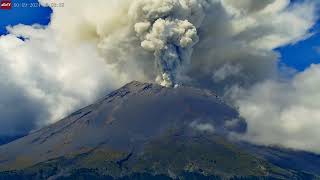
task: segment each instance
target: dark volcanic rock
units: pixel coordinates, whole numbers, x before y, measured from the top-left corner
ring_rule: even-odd
[[[291,149],[281,148],[283,147],[263,146],[259,146],[246,143],[241,143],[241,147],[245,149],[249,152],[267,160],[268,161],[273,164],[283,168],[306,172],[320,175],[320,155],[314,154],[309,152],[299,151]]]
[[[42,129],[7,145],[0,147],[0,169],[13,169],[26,167],[54,158],[71,154],[84,152],[90,149],[101,145],[111,147],[118,150],[129,151],[133,149],[138,150],[145,142],[166,132],[171,129],[190,129],[193,123],[193,128],[197,128],[197,125],[213,126],[217,133],[225,133],[227,129],[240,132],[245,130],[245,125],[243,121],[239,121],[235,128],[225,127],[225,122],[230,120],[239,119],[237,111],[225,104],[221,99],[211,92],[189,87],[167,88],[154,84],[146,83],[142,83],[134,81],[111,93],[96,103],[82,109],[72,114],[68,117],[48,127]]]
[[[317,179],[314,175],[320,172],[317,166],[320,161],[318,156],[305,153],[294,152],[289,150],[285,151],[233,142],[228,139],[229,132],[245,133],[246,129],[245,121],[240,118],[236,110],[225,103],[216,95],[209,91],[183,86],[175,88],[168,88],[153,84],[134,81],[115,91],[93,104],[73,113],[69,116],[52,125],[32,133],[15,141],[0,147],[0,179],[103,179],[222,179]],[[314,165],[307,164],[308,159],[316,164]],[[292,163],[301,163],[298,167]]]
[[[24,136],[26,135],[16,135],[14,136],[0,136],[0,145],[3,145],[11,142]]]

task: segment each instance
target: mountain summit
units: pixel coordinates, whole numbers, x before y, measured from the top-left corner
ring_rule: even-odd
[[[212,92],[191,87],[181,86],[174,88],[169,88],[154,84],[134,81],[109,94],[95,103],[77,111],[56,123],[32,133],[11,143],[0,147],[0,171],[0,180],[2,177],[17,178],[26,177],[34,179],[46,179],[50,178],[57,179],[65,177],[101,177],[108,179],[142,177],[146,176],[150,179],[158,177],[165,178],[208,177],[245,177],[296,178],[313,176],[293,170],[287,170],[271,163],[259,156],[251,153],[244,149],[254,149],[238,145],[227,139],[230,132],[243,133],[246,129],[245,121],[240,118],[237,111],[223,102],[219,97]]]
[[[233,109],[225,104],[213,93],[189,87],[167,88],[156,84],[144,83],[134,81],[115,91],[110,93],[106,97],[91,105],[73,113],[69,116],[54,124],[33,133],[19,140],[0,148],[0,157],[1,167],[9,165],[13,163],[17,164],[23,168],[46,160],[77,152],[84,152],[89,149],[94,148],[100,145],[107,145],[115,149],[127,150],[137,148],[150,139],[157,137],[167,132],[171,129],[179,129],[185,127],[197,126],[197,123],[207,125],[209,129],[213,130],[213,127],[221,132],[225,122],[238,118],[238,113]],[[24,163],[19,163],[21,159]]]

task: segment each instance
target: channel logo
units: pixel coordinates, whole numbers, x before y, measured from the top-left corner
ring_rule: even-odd
[[[1,5],[0,9],[6,10],[10,10],[12,7],[12,5],[11,0],[1,0]]]

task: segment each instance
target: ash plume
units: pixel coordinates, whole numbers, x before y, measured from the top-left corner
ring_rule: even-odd
[[[30,130],[58,120],[73,111],[92,102],[110,90],[118,88],[125,83],[133,80],[153,82],[172,87],[181,83],[210,89],[234,103],[248,123],[248,133],[245,139],[258,144],[279,144],[287,147],[320,152],[320,144],[312,142],[320,142],[319,126],[320,118],[317,110],[320,106],[311,100],[318,101],[319,66],[311,66],[302,73],[285,67],[277,68],[282,55],[275,49],[301,41],[313,35],[312,28],[317,20],[318,1],[309,0],[294,2],[287,0],[127,0],[95,0],[94,2],[82,0],[67,0],[64,8],[54,8],[50,24],[46,26],[32,25],[19,25],[8,28],[9,34],[0,37],[0,81],[1,85],[0,110],[0,131],[4,134]],[[55,0],[39,0],[44,5],[57,2]],[[281,107],[279,108],[267,108],[260,102],[269,102],[268,107]],[[21,104],[27,104],[28,108],[17,106],[17,100]],[[31,114],[26,120],[19,120],[26,114]],[[299,108],[293,107],[291,103],[298,104]],[[293,95],[297,101],[291,101]],[[264,114],[270,115],[267,119]],[[310,83],[303,85],[304,81]],[[298,119],[292,117],[304,117]]]
[[[153,53],[156,61],[156,68],[159,74],[157,76],[156,82],[164,86],[174,86],[178,81],[179,74],[184,67],[190,65],[190,60],[193,48],[193,47],[199,40],[197,32],[197,28],[200,27],[205,16],[205,10],[209,5],[208,1],[204,0],[180,0],[182,1],[174,0],[137,0],[132,5],[128,14],[133,16],[134,28],[137,35],[141,41],[141,45],[144,49]]]

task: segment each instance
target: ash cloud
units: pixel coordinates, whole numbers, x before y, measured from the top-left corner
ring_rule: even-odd
[[[138,0],[133,3],[130,8],[129,15],[132,15],[135,23],[134,28],[137,35],[140,38],[143,49],[153,52],[156,63],[156,68],[159,74],[155,80],[162,85],[171,87],[179,82],[178,77],[183,66],[189,66],[193,47],[199,40],[197,32],[197,28],[200,27],[205,16],[205,9],[209,7],[209,2],[206,0],[196,0],[192,1],[188,0],[175,1],[171,0]]]
[[[30,26],[20,25],[9,28],[10,34],[0,38],[1,89],[0,114],[2,133],[15,133],[19,131],[27,131],[56,121],[70,112],[93,101],[109,90],[117,88],[126,82],[133,80],[156,82],[166,86],[173,86],[177,84],[188,84],[200,87],[210,88],[238,106],[242,116],[246,118],[249,129],[246,140],[260,144],[279,144],[289,147],[303,149],[303,143],[319,142],[319,136],[313,136],[318,126],[319,116],[315,113],[300,114],[313,119],[312,123],[304,119],[294,121],[300,131],[288,131],[279,119],[292,116],[301,117],[294,114],[299,111],[291,111],[293,102],[303,107],[305,112],[313,112],[313,108],[320,108],[318,104],[308,104],[302,97],[307,97],[317,100],[318,96],[309,92],[318,88],[315,82],[301,89],[303,82],[314,78],[314,72],[320,68],[315,65],[300,74],[286,68],[278,69],[278,62],[282,56],[274,49],[306,39],[312,35],[310,31],[317,19],[318,2],[306,1],[291,4],[289,0],[243,0],[239,1],[225,0],[97,0],[93,3],[89,1],[79,0],[68,0],[63,8],[54,8],[50,24],[44,27],[36,25]],[[262,115],[250,116],[258,109],[263,109],[262,101],[269,102],[270,106],[277,107],[281,105],[281,112],[275,108],[270,110],[270,125],[265,124],[266,120]],[[319,151],[318,145],[310,146],[304,149],[311,151]],[[40,0],[42,4],[54,2],[54,0]],[[271,92],[265,91],[260,87],[271,88]],[[273,137],[273,133],[282,137],[277,140]],[[29,117],[19,118],[28,113]],[[294,143],[284,143],[285,139]],[[24,36],[25,42],[18,38]],[[294,102],[289,98],[297,98]],[[7,111],[13,108],[17,111]]]

